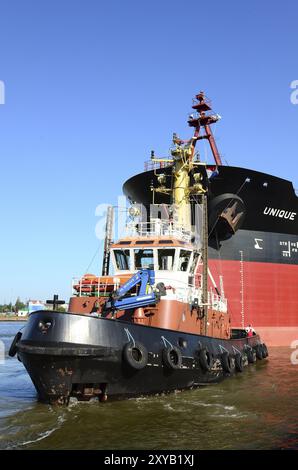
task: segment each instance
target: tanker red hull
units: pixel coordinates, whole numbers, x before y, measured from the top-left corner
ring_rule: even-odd
[[[298,265],[261,262],[229,260],[213,260],[209,260],[210,268],[219,286],[219,275],[223,275],[225,294],[229,300],[229,307],[232,317],[232,327],[238,327],[252,325],[262,337],[267,344],[273,346],[290,346],[293,340],[298,340],[298,327],[297,323],[298,301],[297,293],[298,275]]]

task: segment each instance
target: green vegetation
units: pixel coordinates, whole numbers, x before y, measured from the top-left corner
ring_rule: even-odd
[[[11,312],[16,313],[21,310],[26,310],[28,305],[28,304],[21,301],[19,297],[17,297],[15,304],[9,303],[0,305],[0,314],[5,313]]]

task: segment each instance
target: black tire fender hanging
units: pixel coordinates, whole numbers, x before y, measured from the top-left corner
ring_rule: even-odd
[[[140,370],[147,366],[148,360],[148,352],[146,348],[142,343],[138,342],[129,342],[124,346],[123,351],[123,358],[126,363],[132,368],[136,370]]]
[[[255,347],[256,355],[257,359],[262,360],[263,358],[263,349],[261,344],[257,344]]]
[[[268,349],[265,343],[262,344],[263,354],[263,358],[264,358],[268,357],[269,353],[268,354]]]
[[[240,353],[236,353],[235,356],[235,368],[237,372],[242,372],[243,370],[243,359],[241,354]]]
[[[182,365],[182,355],[180,349],[174,346],[163,348],[162,355],[164,366],[170,369],[180,369]]]
[[[252,363],[251,364],[256,362],[256,357],[253,349],[251,348],[250,348],[246,350],[247,360],[248,358],[248,363]]]
[[[20,332],[18,332],[15,336],[10,347],[8,354],[10,357],[14,357],[17,351],[17,345],[20,340],[22,336],[22,333]]]
[[[204,348],[199,351],[199,362],[202,369],[207,372],[211,370],[213,364],[212,363],[212,356],[207,348]]]
[[[229,353],[225,351],[225,352],[222,353],[220,359],[221,359],[221,363],[222,367],[225,372],[230,373],[232,370],[232,364],[231,357]]]

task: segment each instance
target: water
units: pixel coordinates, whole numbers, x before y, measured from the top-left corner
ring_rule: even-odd
[[[100,404],[98,402],[84,403],[71,402],[70,407],[55,407],[39,404],[36,400],[35,390],[21,363],[15,358],[6,357],[5,364],[0,366],[0,449],[150,449],[274,449],[281,448],[298,449],[298,365],[292,365],[290,361],[291,350],[287,348],[271,348],[268,362],[263,362],[245,369],[243,373],[218,384],[175,394]],[[5,323],[0,323],[0,338],[8,347],[15,334],[23,325],[19,323]]]

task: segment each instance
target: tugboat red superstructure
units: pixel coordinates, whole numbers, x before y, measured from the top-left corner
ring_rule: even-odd
[[[16,353],[26,368],[35,386],[41,401],[67,403],[72,396],[84,401],[96,396],[103,401],[108,397],[120,398],[185,389],[216,381],[226,376],[242,372],[244,367],[268,356],[267,348],[257,334],[248,337],[244,328],[231,329],[231,321],[222,281],[217,287],[208,265],[208,177],[205,164],[201,163],[195,153],[196,142],[201,139],[200,128],[204,127],[206,137],[216,152],[216,145],[208,127],[219,117],[205,113],[211,109],[201,93],[193,106],[198,115],[190,117],[196,131],[192,139],[184,141],[174,134],[171,155],[166,159],[156,159],[152,154],[152,164],[166,165],[167,172],[159,171],[150,190],[152,201],[149,213],[146,208],[133,205],[129,211],[131,219],[126,228],[126,235],[112,243],[113,208],[108,209],[102,276],[87,274],[74,282],[68,313],[55,312],[58,300],[54,298],[53,311],[42,311],[31,314],[23,332],[17,335],[10,349],[11,356]],[[210,222],[216,225],[218,233],[235,233],[240,226],[245,212],[241,199],[233,194],[215,203],[216,218]],[[156,202],[162,195],[168,202]]]

